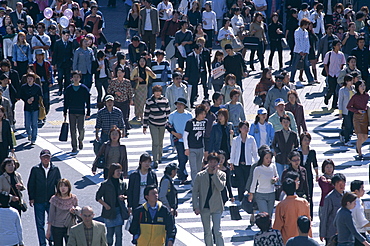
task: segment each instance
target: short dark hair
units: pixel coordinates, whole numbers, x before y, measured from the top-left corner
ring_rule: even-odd
[[[342,181],[346,182],[346,176],[345,178],[344,174],[340,173],[336,173],[336,175],[335,173],[331,180],[332,185],[335,186],[336,183]]]
[[[317,11],[325,9],[324,8],[324,7],[322,3],[318,3],[316,7],[316,9]]]
[[[0,63],[0,67],[4,67],[2,66],[9,67],[10,69],[11,66],[10,61],[7,59],[3,59]]]
[[[303,18],[300,23],[300,27],[304,27],[302,26],[306,25],[310,23],[310,20],[307,18]]]
[[[46,26],[45,25],[43,22],[39,22],[39,24],[38,22],[36,26],[39,27],[37,26],[42,26],[42,27],[44,30]]]
[[[341,200],[341,205],[342,207],[346,207],[348,202],[350,202],[350,203],[356,200],[357,196],[353,193],[349,192],[348,192],[344,193],[344,194]]]
[[[162,92],[163,88],[162,90],[162,86],[158,85],[154,85],[152,88],[153,93],[156,92]]]
[[[223,23],[222,21],[223,27],[225,25],[227,21],[230,21],[230,18],[226,17],[224,18],[223,19]]]
[[[349,56],[346,61],[348,63],[353,59],[355,59],[357,62],[357,60],[356,56]]]
[[[121,130],[116,126],[113,126],[109,131],[109,135],[108,133],[109,137],[109,140],[112,132],[117,131],[119,135],[119,138],[123,137],[122,136]]]
[[[216,160],[218,163],[220,160],[220,159],[217,153],[215,152],[211,152],[207,157],[207,162],[211,161],[212,160]]]
[[[333,167],[333,169],[335,169],[335,165],[332,159],[327,159],[323,161],[322,168],[322,173],[325,173],[325,167],[328,165],[332,165]]]
[[[299,216],[297,220],[297,224],[299,229],[302,233],[308,233],[310,229],[311,223],[310,225],[310,220],[307,216],[303,215],[304,216]]]
[[[365,37],[363,36],[359,36],[357,39],[357,43],[361,40],[365,41]]]
[[[339,42],[341,44],[342,43],[339,39],[335,39],[332,43],[333,51],[334,49],[334,48]]]
[[[135,36],[137,35],[134,36],[131,38],[131,42],[136,41],[140,41],[140,40],[139,36]]]
[[[328,24],[325,26],[325,30],[326,30],[333,27],[333,25],[332,24]]]
[[[189,22],[186,22],[188,21],[182,20],[179,22],[180,26],[181,27]]]
[[[195,107],[195,116],[197,117],[200,113],[205,112],[206,112],[206,108],[205,105],[201,104]]]
[[[281,121],[286,120],[291,121],[290,117],[286,114],[284,114],[284,115],[280,117],[280,122],[283,122]]]
[[[288,178],[284,180],[282,186],[283,190],[286,194],[287,196],[294,195],[294,194],[296,190],[296,185],[295,180],[291,179],[292,178]]]
[[[344,86],[348,85],[347,84],[347,82],[352,81],[354,77],[352,75],[348,74],[346,74],[344,78],[343,85]]]
[[[97,53],[97,56],[96,56],[98,60],[103,58],[105,55],[103,51],[101,50],[100,49]]]
[[[296,156],[300,157],[300,153],[298,151],[294,150],[292,150],[288,155],[288,159],[291,160],[292,160],[292,158]]]
[[[304,137],[309,138],[307,139],[312,140],[312,138],[310,134],[311,133],[306,132],[302,132],[304,133],[301,133],[299,137],[300,137],[300,143],[302,146],[302,142],[304,138]]]
[[[285,176],[283,181],[287,179],[288,178],[289,178],[295,181],[296,179],[300,177],[299,173],[295,171],[288,171]]]
[[[69,34],[70,34],[70,31],[66,29],[67,30],[63,30],[62,33],[62,35]]]
[[[264,232],[268,231],[271,227],[271,219],[268,213],[266,212],[260,212],[262,213],[258,213],[255,218],[255,222],[259,229],[263,232]]]
[[[351,192],[353,192],[357,190],[360,190],[361,186],[364,185],[364,182],[360,180],[353,180],[350,184],[350,188]]]
[[[259,159],[257,163],[257,166],[261,166],[263,163],[264,157],[269,154],[272,158],[273,154],[272,151],[269,149],[265,149],[261,150],[259,149],[258,153],[260,158]]]
[[[202,45],[198,43],[194,43],[196,44],[193,44],[193,49],[197,49],[198,50],[202,48]]]
[[[157,187],[156,185],[149,185],[145,187],[144,191],[144,195],[145,201],[146,199],[147,201],[146,196],[148,196],[150,191],[158,188]]]
[[[161,55],[165,56],[165,52],[162,50],[158,50],[155,52],[155,56],[157,56]]]
[[[231,90],[231,91],[229,95],[230,95],[230,99],[231,98],[235,95],[240,95],[241,93],[238,89],[235,89]]]
[[[115,170],[120,169],[122,170],[122,168],[121,164],[117,163],[111,163],[109,168],[108,175],[108,179],[113,177]]]
[[[82,77],[82,73],[80,71],[76,70],[71,73],[72,78],[74,75],[79,75],[81,79]]]
[[[213,93],[215,94],[212,95],[212,100],[214,104],[215,102],[215,101],[219,99],[219,97],[223,96],[223,94],[217,91]]]
[[[238,127],[239,133],[240,131],[240,129],[245,125],[249,128],[250,125],[249,124],[247,121],[241,121],[240,123],[239,121]]]
[[[177,77],[181,77],[182,79],[183,75],[179,72],[173,72],[172,75],[172,79],[176,78]]]
[[[356,20],[364,17],[366,15],[361,11],[360,11],[356,13],[355,18]]]

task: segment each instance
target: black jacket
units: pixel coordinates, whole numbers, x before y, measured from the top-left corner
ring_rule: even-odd
[[[57,65],[57,67],[69,68],[71,69],[72,68],[73,58],[73,45],[71,41],[67,41],[67,46],[65,46],[61,38],[55,42],[53,55],[52,59],[52,63],[53,65]]]
[[[80,114],[85,115],[85,108],[87,109],[86,115],[90,117],[90,94],[89,90],[84,84],[80,84],[80,88],[76,91],[74,90],[73,85],[74,84],[70,84],[66,89],[64,95],[64,107],[63,111],[66,115],[68,110],[70,114]]]
[[[16,12],[18,10],[14,10],[14,11],[9,14],[9,15],[14,26],[17,26],[18,16]],[[26,23],[27,21],[27,14],[26,12],[22,10],[20,16],[21,16],[21,20],[22,18]]]
[[[119,183],[118,188],[118,195],[116,191],[115,193],[115,188],[113,183],[111,179],[106,179],[108,180],[103,181],[96,194],[96,201],[103,199],[104,202],[108,204],[111,208],[110,210],[106,210],[104,206],[103,205],[101,217],[108,219],[112,219],[112,220],[116,218],[116,212],[115,208],[116,200],[119,195],[127,195],[127,185],[123,180],[119,179],[118,180]],[[121,209],[123,209],[124,204],[120,202],[119,204],[120,204]]]
[[[368,71],[370,63],[370,53],[369,48],[365,46],[364,49],[365,50],[360,50],[357,45],[357,47],[352,50],[351,55],[356,57],[357,59],[356,65],[359,70],[361,71],[361,75],[366,77],[369,73]]]
[[[199,57],[200,57],[199,66],[195,56],[195,52],[191,52],[188,56],[186,60],[186,68],[184,77],[187,77],[188,79],[189,84],[193,85],[193,86],[198,84],[201,74],[201,72],[205,72],[205,62],[201,54]]]
[[[2,140],[3,146],[7,149],[12,149],[14,148],[11,133],[11,129],[9,121],[7,119],[3,119],[2,122]]]
[[[299,146],[298,138],[296,133],[292,131],[291,130],[287,141],[285,141],[283,130],[280,130],[276,132],[272,143],[272,148],[276,154],[276,155],[275,159],[277,163],[282,164],[288,164],[288,155],[291,151]]]
[[[16,91],[19,93],[20,89],[21,86],[20,79],[19,75],[17,71],[13,69],[10,69],[9,74],[9,78]],[[0,76],[5,72],[0,71]],[[16,95],[16,98],[20,98],[19,95]]]
[[[34,200],[35,203],[42,203],[49,202],[50,198],[56,193],[56,188],[58,181],[62,178],[60,173],[59,168],[50,162],[50,168],[47,177],[41,163],[33,167],[32,167],[29,178],[28,182],[27,187],[29,198],[29,200]]]
[[[224,59],[224,67],[226,71],[225,75],[226,74],[230,74],[231,73],[235,75],[236,76],[236,80],[237,82],[242,80],[243,72],[247,72],[247,68],[244,60],[241,54],[237,52],[232,56],[227,55]]]
[[[178,192],[174,185],[172,180],[168,175],[164,175],[161,180],[160,183],[160,187],[162,186],[162,182],[165,178],[166,179],[169,181],[169,188],[168,186],[166,197],[169,203],[170,207],[176,210],[178,207]]]
[[[128,207],[132,208],[133,209],[137,208],[139,206],[140,188],[141,177],[139,171],[139,169],[138,169],[134,171],[134,172],[130,174],[129,179],[127,195],[128,197]],[[147,185],[154,185],[158,186],[157,176],[150,168],[147,177]]]
[[[27,83],[23,85],[22,86],[20,92],[20,97],[24,102],[24,111],[34,111],[39,110],[39,97],[42,97],[42,91],[41,86],[35,83],[31,86],[30,87]],[[32,97],[34,97],[34,101],[30,104],[27,103],[27,100]]]

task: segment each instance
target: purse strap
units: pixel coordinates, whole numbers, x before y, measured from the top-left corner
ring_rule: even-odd
[[[19,202],[20,205],[21,203],[20,195],[18,191],[15,191],[10,182],[8,179],[6,179],[9,184],[11,189],[14,193],[15,194],[17,194],[19,198],[18,202]],[[10,175],[9,176],[10,178]],[[16,176],[15,177],[16,179]]]

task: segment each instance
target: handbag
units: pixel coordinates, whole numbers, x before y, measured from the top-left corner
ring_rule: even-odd
[[[240,50],[244,48],[244,46],[242,42],[241,42],[239,37],[237,36],[233,39],[232,40],[232,46],[234,50]]]
[[[288,48],[289,46],[287,41],[286,38],[282,38],[281,40],[281,44],[283,48]]]
[[[238,180],[234,170],[232,170],[231,173],[231,180],[230,178],[231,182],[231,186],[234,188],[238,188]]]
[[[103,154],[99,156],[96,161],[95,166],[100,169],[104,169],[106,165],[105,164],[105,155]]]
[[[161,81],[167,83],[168,81],[168,73],[167,64],[165,64],[165,67],[161,74]]]
[[[38,119],[41,120],[45,119],[46,117],[46,112],[42,97],[40,95],[39,100],[39,114]]]
[[[300,70],[304,69],[304,59],[305,58],[301,57],[296,67],[297,70]]]
[[[243,210],[249,214],[253,214],[253,201],[251,202],[249,202],[249,194],[245,194],[247,195],[244,195],[241,205],[241,207]]]
[[[121,214],[122,220],[128,220],[130,216],[128,212],[127,206],[126,205],[124,201],[119,200],[119,202],[121,210]]]
[[[243,40],[243,44],[245,48],[253,50],[257,50],[258,49],[260,45],[260,41],[258,37],[245,37]]]
[[[59,137],[59,141],[67,141],[68,139],[69,123],[66,122],[66,118],[65,120],[62,124]]]
[[[239,206],[235,205],[234,206],[230,206],[229,208],[231,217],[231,220],[241,220],[242,218],[239,212]]]
[[[103,144],[99,141],[97,141],[96,138],[93,142],[93,150],[96,156],[97,155],[98,155],[100,149],[102,145]]]
[[[257,97],[256,95],[253,101],[254,104],[258,106],[263,106],[263,102],[262,97],[258,95]]]
[[[333,235],[330,239],[328,244],[326,245],[329,246],[337,246],[338,244],[338,234],[334,234],[336,235]]]
[[[19,200],[17,205],[21,210],[22,212],[26,212],[28,208],[27,204],[21,197],[18,190],[16,192],[14,189],[8,179],[6,179],[8,182],[11,188],[14,193],[14,194],[18,194]],[[15,157],[16,156],[12,157],[16,160]]]
[[[323,75],[321,76],[327,77],[328,76],[326,72],[325,65],[324,67],[321,74]],[[330,64],[331,52],[330,50],[328,61],[328,65],[327,63],[328,69],[329,69]]]

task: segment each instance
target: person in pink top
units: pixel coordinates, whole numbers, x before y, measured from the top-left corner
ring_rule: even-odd
[[[324,200],[327,194],[329,194],[334,188],[334,187],[331,182],[331,179],[333,176],[334,171],[335,167],[334,163],[331,159],[327,159],[323,161],[322,168],[323,175],[318,179],[318,183],[321,189],[321,197],[319,205],[319,215],[321,218],[320,214],[321,210],[324,205]]]

